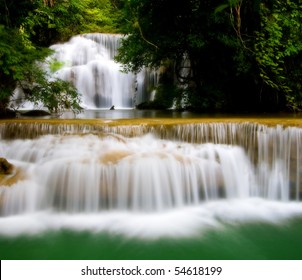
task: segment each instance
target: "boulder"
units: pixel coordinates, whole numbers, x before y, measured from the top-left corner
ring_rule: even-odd
[[[4,158],[0,158],[0,174],[4,175],[8,175],[13,173],[14,166],[10,163]]]
[[[25,112],[21,113],[22,116],[32,117],[36,117],[49,116],[50,114],[49,112],[42,110],[32,110]]]
[[[17,183],[21,180],[27,179],[26,178],[24,171],[22,169],[15,167],[13,167],[11,173],[7,174],[4,174],[0,172],[0,197],[1,195],[1,187],[9,187]],[[0,198],[1,200],[1,196]]]
[[[9,187],[13,185],[19,181],[19,180],[23,180],[25,179],[25,175],[23,171],[19,168],[14,167],[14,165],[13,165],[7,161],[8,160],[4,158],[0,158],[0,187]],[[0,199],[1,201],[1,196]]]
[[[6,119],[15,118],[16,116],[16,112],[12,110],[8,109],[1,110],[1,107],[0,109],[0,119]]]

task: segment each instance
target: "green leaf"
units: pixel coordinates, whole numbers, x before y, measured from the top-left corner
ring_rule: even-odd
[[[229,7],[229,4],[223,4],[215,8],[215,13],[219,13],[223,11],[224,10]]]

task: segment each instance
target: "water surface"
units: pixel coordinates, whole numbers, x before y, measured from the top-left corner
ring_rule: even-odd
[[[195,259],[232,260],[264,260],[268,259],[275,260],[285,260],[302,259],[302,243],[301,239],[302,221],[300,218],[280,225],[276,225],[261,223],[254,223],[237,226],[228,225],[224,230],[217,231],[213,230],[208,232],[200,237],[182,238],[164,238],[153,240],[144,240],[105,233],[77,232],[67,230],[61,231],[50,232],[35,236],[21,236],[13,238],[4,237],[0,237],[0,259],[81,259],[132,260],[140,259],[144,260],[159,260],[164,259],[179,260],[184,259],[191,260]]]

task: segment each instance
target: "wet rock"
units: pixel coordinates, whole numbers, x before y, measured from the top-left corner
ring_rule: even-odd
[[[14,166],[10,163],[4,158],[0,158],[0,175],[5,175],[12,174],[13,172]]]
[[[32,110],[28,111],[20,114],[23,116],[33,117],[48,116],[50,115],[50,113],[46,111],[42,110]]]
[[[0,108],[0,119],[6,119],[15,118],[16,116],[16,112],[12,110],[8,109],[1,110]]]
[[[126,151],[113,151],[111,152],[105,153],[100,159],[100,161],[101,163],[106,165],[111,164],[117,164],[119,161],[128,156],[132,154]]]
[[[25,178],[24,173],[20,168],[16,168],[4,158],[0,158],[0,187],[9,187],[21,180]]]
[[[21,180],[24,180],[26,177],[24,171],[19,168],[14,168],[14,172],[11,174],[6,175],[4,174],[0,174],[0,187],[9,187],[15,184]]]

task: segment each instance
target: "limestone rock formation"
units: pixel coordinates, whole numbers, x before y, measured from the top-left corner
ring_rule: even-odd
[[[13,173],[13,169],[14,169],[13,165],[7,161],[8,160],[4,158],[0,158],[0,175],[8,175]]]
[[[3,158],[0,158],[0,187],[9,187],[13,185],[19,181],[25,179],[25,174],[23,170],[14,166],[14,165],[8,162],[7,159]]]

